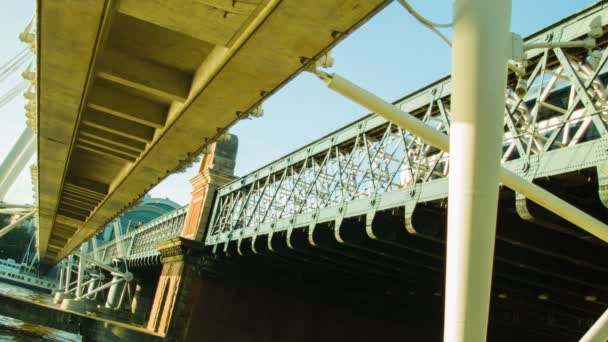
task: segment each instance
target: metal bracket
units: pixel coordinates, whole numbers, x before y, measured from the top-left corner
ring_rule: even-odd
[[[373,222],[376,214],[376,210],[371,210],[366,213],[366,228],[365,228],[367,236],[371,238],[372,239],[376,240],[378,239],[373,230]]]
[[[318,210],[311,215],[313,219],[311,223],[309,223],[308,230],[308,239],[309,243],[313,246],[318,247],[314,240],[314,231],[317,224],[319,215]],[[336,224],[341,224],[341,219],[340,222],[336,222]],[[343,216],[345,214],[342,214],[342,218]]]
[[[526,221],[533,222],[536,220],[532,214],[528,207],[528,199],[522,193],[515,192],[515,208],[517,213],[520,218]],[[529,155],[523,162],[521,165],[521,172],[517,172],[530,182],[533,182],[536,172],[538,168],[538,156],[534,155]]]
[[[520,193],[516,193],[515,198],[515,207],[516,211],[520,218],[526,221],[533,222],[536,220],[529,210],[528,205],[528,199]]]
[[[599,197],[603,205],[608,208],[608,162],[603,162],[596,165],[598,184],[598,191]]]
[[[245,255],[242,250],[242,243],[243,239],[241,238],[239,238],[237,242],[237,253],[241,256]]]
[[[405,203],[404,208],[404,221],[405,227],[408,233],[412,234],[416,234],[418,233],[415,228],[413,224],[413,216],[417,203],[417,201],[410,201]]]

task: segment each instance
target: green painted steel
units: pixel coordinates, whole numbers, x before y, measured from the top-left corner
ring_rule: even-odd
[[[206,243],[213,246],[251,236],[313,225],[319,222],[339,221],[347,217],[362,215],[373,217],[375,211],[404,206],[407,217],[418,203],[447,198],[448,154],[429,146],[413,135],[375,115],[371,114],[221,188],[214,207]],[[524,77],[528,95],[522,100],[515,93],[516,76],[511,73],[506,93],[505,126],[503,138],[503,166],[529,180],[590,168],[597,168],[601,197],[605,202],[606,121],[604,107],[606,101],[604,76],[608,52],[603,44],[595,49],[601,57],[594,67],[585,61],[587,51],[579,49],[536,49],[525,52],[530,62]],[[397,107],[416,116],[437,130],[449,135],[450,113],[450,79],[446,77],[419,90],[394,103]],[[607,5],[598,4],[565,19],[527,38],[526,44],[550,39],[566,41],[586,38],[593,19],[608,22]],[[416,227],[407,227],[413,233]]]

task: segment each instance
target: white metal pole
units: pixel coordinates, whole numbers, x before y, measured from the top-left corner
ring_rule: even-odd
[[[330,75],[319,71],[315,71],[317,75],[325,81],[329,88],[359,104],[389,121],[394,123],[402,128],[411,132],[429,144],[447,152],[451,150],[448,136],[421,121],[412,115],[399,109],[390,103],[336,74]],[[546,190],[503,167],[500,171],[500,181],[505,185],[513,190],[522,194],[534,202],[591,234],[608,243],[608,225],[605,224]]]
[[[499,175],[501,167],[503,128],[507,63],[511,50],[510,24],[511,10],[511,0],[455,0],[454,5],[454,25],[452,55],[452,122],[450,128],[450,168],[448,198],[448,216],[444,329],[444,341],[455,342],[482,342],[486,340],[489,311],[498,200]]]
[[[78,267],[77,280],[76,292],[76,296],[79,297],[82,295],[83,291],[83,286],[85,265],[84,260],[81,256],[79,259]]]
[[[66,293],[75,292],[77,283],[76,279],[75,281],[74,281],[70,283],[66,283]]]
[[[68,258],[67,263],[65,279],[65,292],[67,292],[69,291],[69,287],[71,284],[71,277],[73,261],[72,262],[72,257],[71,254]]]
[[[127,273],[121,271],[117,268],[109,266],[90,257],[85,255],[85,254],[78,252],[74,252],[74,255],[78,256],[80,258],[87,260],[87,262],[108,271],[108,272],[115,273],[124,277]]]
[[[57,288],[59,290],[63,288],[64,277],[64,273],[65,267],[61,267],[59,270],[59,280]]]
[[[18,176],[36,151],[35,137],[34,133],[30,127],[26,127],[19,137],[15,144],[11,149],[6,157],[0,165],[0,201],[2,201],[4,197]]]
[[[5,227],[1,230],[0,231],[0,238],[4,236],[16,228],[23,222],[28,219],[33,215],[35,214],[36,210],[31,211],[25,215],[24,215],[11,224]]]
[[[103,285],[102,285],[94,290],[89,292],[81,297],[78,297],[74,299],[79,300],[82,298],[86,298],[91,296],[112,286],[120,283],[125,281],[125,279],[123,278],[116,278],[118,279],[113,279],[109,282]]]
[[[582,338],[581,337],[580,342],[604,342],[608,340],[608,310],[606,310],[598,319]]]

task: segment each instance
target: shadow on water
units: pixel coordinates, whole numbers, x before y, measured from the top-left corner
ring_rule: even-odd
[[[25,322],[13,318],[0,315],[0,341],[31,341],[35,342],[42,341],[61,341],[71,342],[81,341],[81,336],[67,332]],[[50,295],[32,290],[0,282],[0,295],[4,295],[14,297],[21,297],[33,302],[42,303],[51,303],[52,299]]]

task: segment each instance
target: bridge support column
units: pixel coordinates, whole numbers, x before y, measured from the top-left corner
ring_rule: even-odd
[[[148,329],[163,334],[167,333],[171,321],[175,321],[172,331],[179,336],[178,340],[183,340],[182,332],[187,331],[190,320],[191,305],[188,291],[197,275],[196,266],[192,266],[200,260],[197,256],[202,249],[204,244],[187,240],[203,241],[216,190],[234,179],[233,175],[238,145],[238,138],[234,135],[229,135],[225,138],[209,146],[202,159],[198,174],[191,181],[193,187],[191,200],[185,220],[181,238],[174,239],[159,243],[157,247],[161,255],[163,266],[154,298],[148,322]],[[181,318],[178,320],[171,319],[177,315]]]
[[[86,292],[88,294],[92,292],[93,292],[94,289],[98,287],[99,279],[95,278],[93,278],[89,284]],[[88,298],[92,300],[95,300],[97,296],[97,293],[95,293],[89,297]]]
[[[511,52],[510,23],[511,0],[502,0],[489,2],[484,0],[456,0],[454,16],[454,39],[452,51],[452,123],[450,129],[450,167],[448,201],[448,224],[446,289],[444,331],[444,341],[457,342],[486,342],[489,310],[496,225],[503,122],[507,68],[507,61]]]
[[[271,341],[299,342],[310,341],[328,342],[333,341],[395,341],[399,340],[436,341],[441,333],[432,327],[440,318],[435,315],[439,310],[441,303],[433,300],[415,305],[417,317],[425,317],[415,326],[404,328],[404,323],[397,320],[386,320],[344,307],[339,301],[333,302],[321,288],[308,288],[312,283],[301,282],[292,277],[286,278],[276,277],[277,269],[269,270],[264,267],[241,268],[236,273],[219,265],[214,265],[203,243],[182,238],[175,238],[156,245],[162,256],[163,268],[147,329],[162,335],[167,341],[224,341],[228,342]],[[317,297],[321,291],[325,294],[322,301]],[[295,272],[291,276],[300,277]],[[284,270],[289,274],[292,270]]]
[[[77,276],[77,282],[75,294],[76,297],[80,297],[83,295],[84,291],[84,285],[83,287],[85,272],[86,264],[83,258],[79,258]]]
[[[133,296],[133,300],[131,304],[131,308],[132,318],[133,322],[137,324],[146,324],[147,314],[149,311],[151,306],[155,288],[151,284],[147,284],[141,281],[138,281],[135,287]]]
[[[60,267],[58,270],[59,279],[58,282],[56,292],[60,292],[63,290],[64,286],[64,277],[65,267]]]
[[[69,286],[71,283],[71,275],[73,271],[73,265],[72,256],[70,255],[67,260],[66,274],[65,277],[65,287],[64,291],[67,293],[69,290]]]
[[[113,273],[112,282],[116,282],[110,286],[106,302],[105,307],[109,309],[116,309],[120,304],[121,297],[123,290],[126,285],[125,281],[120,281],[123,277],[123,275]],[[113,261],[116,263],[116,267],[121,271],[126,272],[124,259],[117,259]]]
[[[197,175],[190,180],[193,188],[191,200],[185,220],[182,235],[185,238],[198,241],[202,241],[204,237],[204,232],[209,218],[213,203],[213,198],[216,190],[234,179],[233,174],[238,143],[238,138],[234,135],[229,135],[226,141],[220,141],[209,146],[208,150],[204,155]]]
[[[163,267],[156,291],[147,328],[157,333],[166,334],[171,325],[171,336],[182,342],[186,340],[183,335],[188,329],[195,300],[196,293],[190,291],[198,275],[198,266],[203,249],[203,243],[181,238],[175,238],[156,244],[161,255]]]

